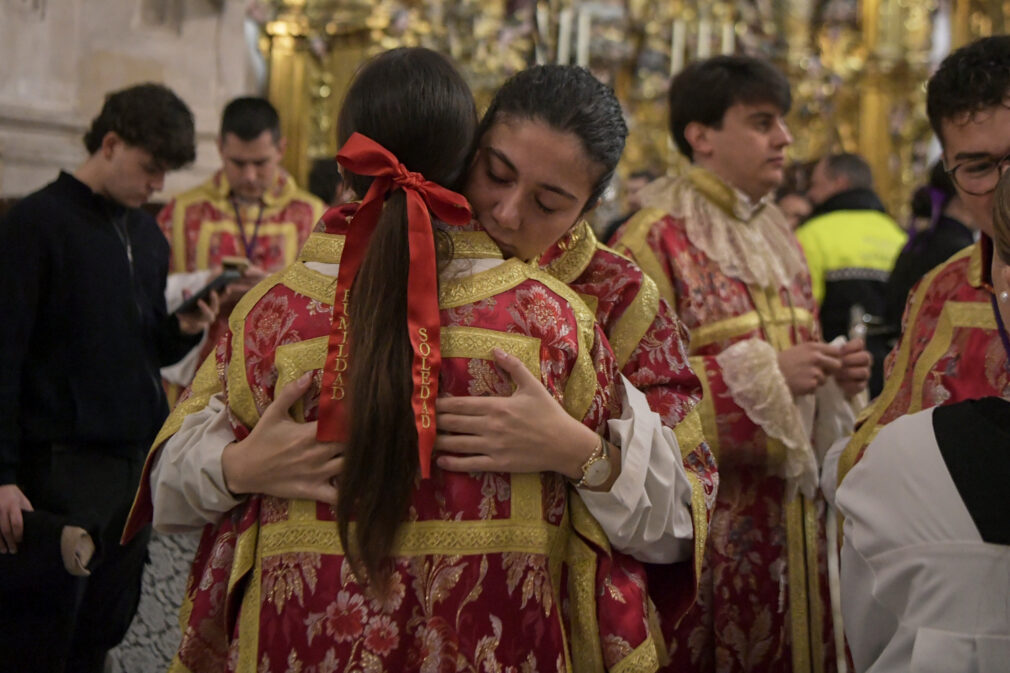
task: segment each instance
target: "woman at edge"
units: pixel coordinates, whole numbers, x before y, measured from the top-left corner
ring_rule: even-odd
[[[573,530],[580,513],[568,509],[565,481],[559,474],[458,474],[436,470],[414,488],[417,469],[427,476],[424,440],[433,410],[426,405],[426,366],[437,361],[437,325],[419,327],[414,313],[419,302],[415,221],[411,215],[410,278],[406,277],[406,228],[400,189],[392,188],[353,284],[348,337],[329,338],[333,265],[339,261],[338,300],[375,201],[370,191],[356,213],[354,207],[329,211],[325,229],[303,249],[302,261],[262,284],[240,306],[231,324],[234,344],[223,341],[160,436],[190,433],[197,410],[226,402],[228,411],[214,417],[238,438],[219,460],[228,487],[239,493],[263,493],[243,466],[258,464],[241,455],[264,447],[276,453],[272,440],[289,408],[311,422],[317,414],[324,439],[345,440],[343,432],[326,430],[336,417],[350,419],[345,448],[305,437],[297,460],[320,460],[320,474],[341,472],[334,516],[329,478],[290,496],[307,495],[320,502],[254,495],[206,531],[193,571],[183,643],[176,664],[191,670],[282,670],[343,662],[409,671],[434,658],[448,665],[536,667],[561,671],[633,663],[646,669],[655,667],[640,579],[629,570],[609,576],[609,557]],[[454,255],[441,274],[441,385],[448,394],[502,394],[510,384],[486,358],[495,343],[541,375],[548,390],[591,427],[600,428],[617,402],[616,365],[590,314],[567,287],[520,260],[505,261],[483,232],[450,233]],[[474,105],[461,79],[442,57],[423,49],[391,51],[369,63],[354,80],[339,121],[343,160],[357,193],[365,193],[372,179],[358,174],[375,153],[358,138],[367,137],[408,160],[395,185],[407,192],[431,185],[411,169],[449,185],[463,165],[464,91],[471,117]],[[157,461],[154,494],[140,491],[134,519],[149,517],[152,497],[156,524],[178,467],[167,454]],[[593,603],[598,570],[618,593],[610,606]],[[258,477],[272,489],[283,490],[285,459]],[[559,612],[571,600],[571,648]],[[355,412],[334,415],[332,401],[346,396]],[[563,558],[570,588],[590,589],[570,595],[559,583]],[[343,328],[341,301],[333,310],[334,336]],[[177,483],[175,496],[186,502],[194,495]],[[349,523],[353,517],[370,521],[367,532]],[[343,357],[350,359],[349,379],[339,375]],[[303,375],[326,362],[324,377]],[[401,327],[410,314],[411,344]],[[598,439],[594,455],[607,451]]]

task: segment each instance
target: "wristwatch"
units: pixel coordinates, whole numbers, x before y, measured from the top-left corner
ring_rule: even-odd
[[[594,488],[602,485],[610,478],[612,471],[609,448],[609,443],[601,436],[597,447],[582,466],[582,476],[574,485],[578,488]]]

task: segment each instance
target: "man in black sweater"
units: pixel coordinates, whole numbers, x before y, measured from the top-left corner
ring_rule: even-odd
[[[146,83],[110,94],[83,139],[90,156],[73,174],[62,172],[55,181],[20,201],[0,224],[0,434],[0,552],[10,568],[16,568],[26,512],[39,509],[89,531],[98,547],[86,578],[55,572],[43,585],[4,589],[0,596],[0,670],[102,672],[106,653],[123,637],[136,609],[148,535],[122,546],[117,543],[136,489],[147,450],[168,411],[158,369],[176,361],[199,342],[202,331],[216,316],[216,296],[187,315],[167,315],[164,295],[170,247],[151,216],[139,209],[163,185],[165,173],[191,162],[195,156],[193,115],[169,88]]]

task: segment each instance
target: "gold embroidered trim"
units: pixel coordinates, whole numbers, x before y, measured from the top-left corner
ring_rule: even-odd
[[[549,555],[552,539],[559,532],[557,527],[545,521],[500,520],[432,521],[404,522],[399,527],[391,556],[408,557],[430,555],[466,555],[513,552]],[[259,539],[258,551],[260,558],[298,552],[316,552],[326,554],[344,554],[336,524],[331,521],[294,522],[288,521],[263,526]],[[349,537],[355,539],[356,522],[351,522]]]
[[[340,263],[345,242],[343,235],[320,232],[313,232],[306,241],[297,257],[299,261],[310,261],[335,264]]]
[[[610,331],[609,340],[618,364],[618,369],[622,369],[648,331],[655,320],[659,309],[659,292],[655,283],[643,273],[642,284],[634,299]]]
[[[236,673],[257,673],[258,669],[261,599],[262,566],[260,559],[256,559],[252,576],[241,599],[241,604],[238,629],[238,660],[236,664]]]
[[[653,673],[658,670],[660,663],[657,645],[650,631],[646,639],[633,650],[629,655],[622,659],[610,669],[610,673]]]
[[[707,442],[717,465],[719,452],[719,438],[714,400],[706,367],[706,356],[693,356],[688,358],[689,364],[701,383],[703,395],[701,401],[691,412],[697,413],[701,420],[703,435]]]
[[[974,287],[979,288],[983,286],[983,281],[984,271],[983,266],[982,243],[980,239],[971,246],[960,253],[952,257],[949,261],[962,257],[966,255],[970,255],[970,259],[967,274],[967,278],[970,284]]]
[[[534,376],[540,378],[540,340],[534,337],[482,328],[459,326],[448,326],[441,329],[440,337],[442,358],[459,358],[493,360],[493,349],[498,348],[519,359]]]
[[[223,390],[222,384],[217,374],[215,353],[211,352],[204,360],[196,372],[191,388],[191,395],[184,401],[176,405],[162,427],[152,445],[151,450],[155,450],[171,436],[180,429],[186,417],[205,408],[211,397]]]
[[[327,305],[332,305],[335,297],[337,278],[319,272],[307,267],[300,261],[289,266],[282,272],[281,281],[285,286],[302,295],[316,300]]]
[[[576,672],[589,671],[605,671],[604,667],[600,639],[595,598],[597,557],[595,552],[577,535],[572,534],[569,539],[566,551],[566,559],[569,570],[568,589],[570,604],[571,654],[572,670]]]
[[[676,307],[676,296],[671,280],[665,272],[662,263],[649,246],[647,239],[653,225],[665,217],[666,213],[661,210],[653,208],[644,208],[630,218],[625,227],[622,237],[615,245],[615,250],[624,253],[637,263],[644,273],[655,282],[661,297],[667,300],[672,307]]]
[[[688,413],[673,429],[679,445],[682,459],[687,457],[700,444],[706,439],[702,427],[702,420],[697,408],[693,408]]]
[[[597,250],[598,242],[587,222],[583,220],[578,223],[570,234],[566,235],[559,244],[563,251],[557,258],[541,268],[552,276],[569,285],[580,276],[588,266]]]
[[[761,328],[761,321],[756,311],[751,311],[740,315],[695,327],[690,330],[689,346],[692,353],[697,351],[710,344],[729,340],[752,332]]]
[[[598,314],[599,298],[595,295],[584,293],[577,293],[578,296],[594,315]]]
[[[502,258],[501,250],[485,231],[455,231],[449,230],[448,234],[452,243],[452,259],[484,259],[491,258],[498,259]]]
[[[277,380],[275,384],[275,397],[278,392],[308,371],[319,370],[324,367],[327,352],[329,335],[327,335],[302,341],[278,346],[275,352],[275,367],[277,371]],[[304,400],[298,399],[292,409],[292,417],[297,421],[301,422],[304,418]]]
[[[494,268],[465,277],[441,282],[439,292],[439,303],[441,308],[446,309],[474,303],[509,290],[530,277],[530,267],[513,257]]]
[[[916,413],[922,409],[922,391],[927,377],[937,362],[950,348],[954,330],[958,328],[969,328],[995,330],[996,326],[992,310],[988,304],[973,302],[959,302],[949,301],[944,304],[931,340],[921,353],[915,364],[911,390],[916,392],[910,401],[907,414]]]
[[[704,564],[705,547],[707,542],[708,532],[708,510],[704,488],[697,474],[689,470],[685,471],[691,486],[692,518],[694,526],[694,597],[696,601],[700,586],[700,581]],[[685,615],[681,615],[678,621]]]
[[[225,233],[241,236],[238,225],[233,218],[216,221],[204,221],[199,228],[197,243],[195,262],[197,270],[209,268],[211,242],[214,236]],[[283,238],[284,242],[284,265],[290,264],[295,260],[298,250],[298,229],[296,223],[286,221],[273,223],[262,222],[257,235],[266,237],[271,236]]]
[[[807,577],[805,562],[805,544],[803,506],[806,499],[802,494],[796,496],[784,504],[786,518],[788,593],[790,616],[791,642],[793,672],[811,671],[809,620],[807,597]]]
[[[820,525],[814,502],[805,499],[804,504],[804,526],[806,553],[806,561],[810,618],[809,624],[811,649],[811,661],[813,673],[824,673],[824,653],[823,630],[824,609],[820,587],[820,580],[818,550],[820,549],[819,538]]]

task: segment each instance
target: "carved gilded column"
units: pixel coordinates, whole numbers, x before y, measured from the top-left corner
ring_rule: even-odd
[[[279,0],[274,3],[276,15],[265,27],[264,49],[269,67],[268,98],[279,111],[283,132],[289,142],[283,163],[300,184],[306,184],[312,159],[332,156],[336,153],[336,118],[343,94],[356,68],[364,59],[372,42],[367,21],[372,10],[368,3],[331,0]]]

